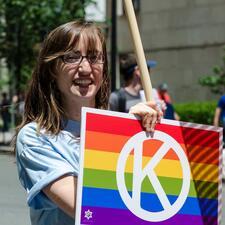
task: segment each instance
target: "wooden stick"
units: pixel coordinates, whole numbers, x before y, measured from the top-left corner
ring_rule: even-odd
[[[141,73],[141,80],[145,95],[147,101],[149,101],[153,100],[152,95],[152,87],[149,73],[143,48],[137,23],[132,2],[132,0],[124,0],[125,11],[127,16],[130,29],[132,37],[136,55],[137,59],[137,63]]]

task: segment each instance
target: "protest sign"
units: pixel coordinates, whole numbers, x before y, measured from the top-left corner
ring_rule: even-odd
[[[222,129],[211,126],[168,120],[163,120],[156,126],[153,134],[143,131],[140,121],[132,115],[121,113],[87,108],[83,108],[82,113],[81,144],[80,172],[78,182],[76,217],[76,225],[82,224],[103,225],[181,225],[219,225],[221,220],[222,164]]]

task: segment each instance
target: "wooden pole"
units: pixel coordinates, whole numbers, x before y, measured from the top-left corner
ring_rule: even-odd
[[[153,100],[152,95],[152,87],[149,73],[143,48],[137,23],[132,2],[132,0],[124,0],[125,11],[127,16],[128,21],[132,37],[135,50],[135,52],[137,59],[137,63],[141,73],[141,80],[145,95],[147,101],[149,101]]]
[[[115,91],[116,87],[116,75],[117,67],[116,69],[117,64],[116,59],[117,61],[117,16],[116,12],[117,4],[116,5],[117,1],[115,0],[113,0],[111,6],[111,18],[112,22],[111,37],[111,91]]]

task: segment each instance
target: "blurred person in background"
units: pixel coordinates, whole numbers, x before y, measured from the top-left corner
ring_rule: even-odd
[[[219,127],[217,126],[222,126],[223,128],[223,141],[225,144],[225,95],[222,95],[217,104],[216,110],[215,111],[213,125]]]
[[[25,96],[24,92],[21,92],[18,94],[13,95],[12,100],[12,105],[11,105],[13,120],[14,124],[13,124],[16,128],[21,122],[23,117],[24,109],[24,102]]]
[[[180,120],[180,119],[179,115],[175,112],[174,106],[173,106],[171,98],[168,92],[168,85],[165,83],[163,83],[159,85],[157,91],[159,99],[163,100],[165,102],[166,106],[166,108],[163,118],[168,119],[176,120]]]
[[[225,146],[225,95],[222,95],[217,104],[216,110],[215,111],[213,125],[218,127],[219,126],[223,127],[223,149]],[[225,150],[223,150],[223,154],[222,152],[223,157],[222,161],[223,165],[222,174],[223,179],[225,179]]]
[[[124,112],[128,112],[132,106],[133,106],[138,103],[143,101],[143,97],[141,93],[142,92],[143,94],[143,88],[141,82],[141,75],[140,70],[138,67],[136,59],[134,54],[126,54],[121,57],[120,62],[120,72],[122,76],[124,84],[120,89],[111,93],[109,100],[109,106],[110,110],[115,111]],[[149,68],[152,68],[156,66],[156,62],[151,60],[150,59],[147,63],[147,64]]]
[[[11,120],[9,108],[10,106],[10,101],[6,92],[3,92],[2,94],[2,98],[0,106],[2,120],[3,124],[2,128],[3,136],[3,140],[4,144],[6,140],[5,137],[5,133],[9,131],[10,123]]]

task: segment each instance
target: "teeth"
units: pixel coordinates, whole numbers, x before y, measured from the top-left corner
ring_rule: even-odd
[[[91,83],[91,80],[76,80],[75,83],[79,85],[79,84],[83,85],[81,84],[86,85]]]

